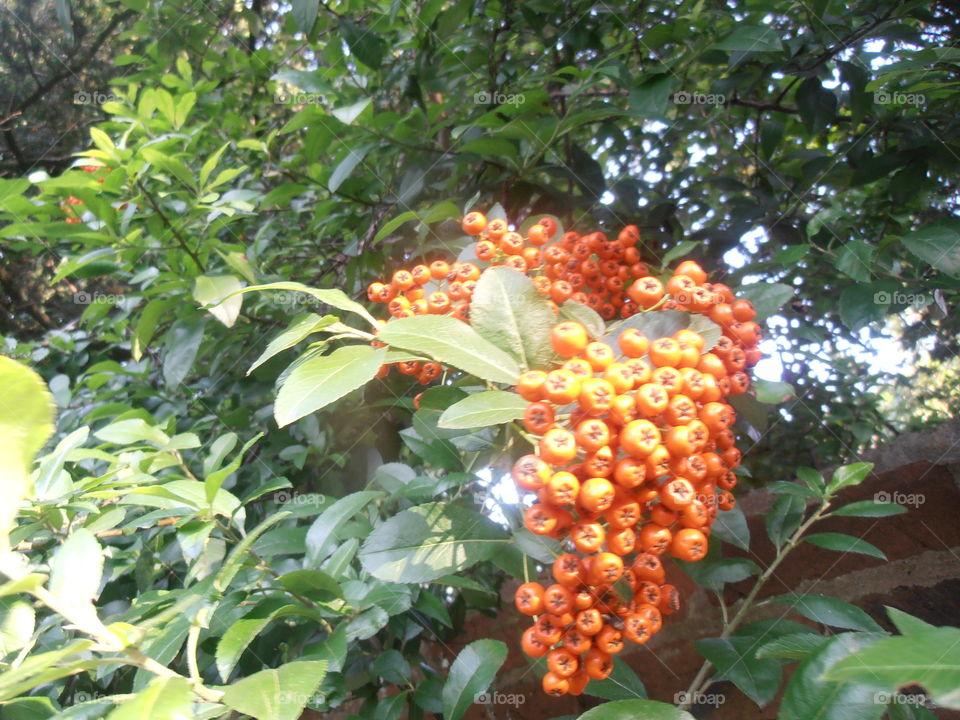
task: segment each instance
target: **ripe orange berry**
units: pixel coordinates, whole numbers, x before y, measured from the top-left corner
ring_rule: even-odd
[[[551,331],[551,342],[554,349],[560,357],[569,358],[581,353],[587,345],[588,339],[586,330],[582,324],[574,321],[564,321],[553,327]]]
[[[514,598],[515,604],[519,612],[531,616],[540,614],[544,608],[544,589],[539,583],[533,582],[528,582],[519,586],[516,591]]]
[[[482,213],[474,211],[465,215],[462,221],[462,229],[469,235],[478,235],[486,228],[487,224],[486,218]]]

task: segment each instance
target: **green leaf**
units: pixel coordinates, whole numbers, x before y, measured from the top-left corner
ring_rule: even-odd
[[[249,715],[258,720],[297,720],[323,680],[327,671],[327,661],[300,661],[285,664],[276,669],[263,670],[227,686],[222,702],[237,712]]]
[[[470,326],[449,316],[426,315],[394,320],[388,323],[381,330],[378,336],[380,340],[398,348],[424,354],[439,362],[450,365],[485,380],[514,385],[520,373],[520,368],[516,361],[505,352],[482,337]]]
[[[144,442],[149,442],[159,447],[163,447],[170,443],[171,438],[158,427],[149,424],[141,418],[132,418],[112,423],[94,432],[94,436],[103,441],[120,445],[131,445]]]
[[[557,321],[566,320],[570,320],[578,322],[586,328],[588,335],[591,339],[598,340],[603,337],[606,332],[606,324],[602,317],[595,311],[587,305],[569,300],[560,305]]]
[[[319,8],[319,0],[291,0],[291,13],[296,25],[305,35],[309,35],[316,21]]]
[[[368,97],[347,106],[335,109],[331,113],[344,124],[349,125],[353,124],[363,112],[372,102],[372,98]]]
[[[414,211],[406,211],[393,218],[382,226],[378,231],[374,237],[374,243],[377,243],[405,223],[414,220],[419,219],[419,215]]]
[[[794,495],[801,498],[814,499],[820,499],[822,495],[810,487],[793,482],[783,481],[775,481],[767,486],[767,490],[772,494],[789,495]]]
[[[462,649],[451,666],[442,690],[442,701],[444,720],[460,720],[470,706],[476,702],[476,696],[487,690],[507,656],[507,646],[498,640],[485,639],[472,642]]]
[[[846,288],[841,292],[837,306],[841,321],[850,329],[856,331],[872,323],[878,322],[884,318],[890,307],[891,292],[897,291],[897,283],[887,280],[872,283],[852,285]]]
[[[17,514],[20,500],[26,496],[29,490],[29,470],[34,457],[52,436],[54,429],[54,404],[47,386],[37,373],[26,366],[0,354],[0,386],[3,390],[3,401],[0,405],[0,493],[4,499],[0,506],[0,555],[8,548],[8,532],[12,527]]]
[[[294,319],[288,327],[269,342],[266,348],[248,369],[245,375],[250,375],[255,369],[279,353],[297,344],[312,334],[321,330],[337,321],[336,316],[328,315],[322,317],[314,313],[307,313]]]
[[[933,625],[893,607],[887,606],[887,611],[891,620],[899,632],[903,635],[907,635],[918,632],[922,632],[934,629]]]
[[[231,673],[245,650],[253,639],[272,621],[283,608],[289,606],[287,598],[274,597],[260,601],[253,609],[237,620],[224,632],[217,645],[215,657],[217,668],[223,681],[227,682]]]
[[[926,630],[918,630],[907,635],[884,638],[838,662],[825,671],[826,680],[848,683],[858,683],[892,692],[901,687],[914,684],[922,685],[936,704],[949,709],[960,709],[960,629],[951,626]]]
[[[387,349],[360,345],[350,345],[340,348],[329,355],[312,357],[295,366],[286,379],[278,392],[274,409],[274,415],[279,427],[283,427],[331,403],[372,380],[383,363]]]
[[[885,554],[873,545],[865,540],[840,533],[828,532],[810,535],[803,538],[803,540],[819,547],[845,553],[853,552],[886,560]]]
[[[46,720],[50,718],[62,718],[56,708],[48,697],[22,697],[4,703],[0,708],[0,720]]]
[[[831,494],[835,494],[840,490],[844,488],[860,484],[869,474],[874,467],[873,463],[859,462],[838,467],[834,472],[831,480],[827,487],[827,491]]]
[[[837,516],[864,517],[886,517],[906,513],[908,509],[895,503],[883,502],[875,500],[864,500],[850,503],[835,510],[830,513]]]
[[[772,381],[756,378],[753,384],[755,391],[757,400],[762,403],[769,404],[778,404],[786,401],[795,396],[795,392],[793,388],[789,383],[778,381]]]
[[[622,700],[602,704],[580,715],[578,720],[695,720],[694,716],[669,704],[650,700]]]
[[[624,662],[616,662],[612,673],[604,680],[591,680],[584,692],[590,695],[608,700],[623,700],[646,699],[648,694],[642,681],[628,664]]]
[[[760,570],[756,563],[746,558],[722,558],[718,559],[708,558],[696,563],[677,561],[686,574],[701,586],[717,591],[721,590],[724,584],[738,582],[751,576],[760,574]]]
[[[810,77],[802,82],[796,93],[797,108],[808,132],[812,134],[820,131],[833,123],[837,112],[837,98],[835,94],[822,86],[820,80],[815,77]]]
[[[826,487],[825,481],[821,474],[813,468],[805,467],[798,467],[796,470],[797,477],[808,487],[812,490],[817,493],[817,497],[822,497]]]
[[[504,530],[480,513],[455,505],[444,503],[431,503],[404,510],[376,526],[361,548],[359,556],[365,570],[379,579],[392,582],[413,583],[427,582],[447,574],[460,571],[480,561],[489,559],[510,542]]]
[[[212,508],[219,492],[224,482],[234,473],[239,469],[248,451],[263,437],[263,433],[259,433],[246,442],[230,463],[207,474],[204,480],[204,487],[207,503]]]
[[[788,301],[794,296],[794,290],[791,286],[780,283],[759,283],[740,287],[736,292],[737,297],[747,299],[753,304],[757,314],[756,320],[759,324],[775,313]]]
[[[550,332],[556,321],[546,298],[537,291],[530,278],[511,268],[505,267],[490,267],[482,274],[471,297],[470,312],[471,326],[484,338],[500,348],[506,350],[519,362],[522,369],[547,368],[555,356],[550,341]]]
[[[174,305],[176,301],[166,300],[151,300],[142,311],[135,327],[131,351],[135,361],[139,362],[143,355],[144,350],[148,347],[154,335],[162,315]]]
[[[491,390],[473,394],[451,406],[440,416],[438,424],[440,428],[457,429],[484,427],[506,423],[523,417],[528,402],[514,392]]]
[[[804,660],[825,643],[828,638],[813,632],[802,632],[798,633],[789,633],[764,644],[756,650],[756,658],[769,658],[800,661]]]
[[[351,148],[347,154],[334,170],[328,181],[328,188],[331,193],[335,193],[346,179],[350,176],[356,167],[362,162],[366,155],[371,150],[371,146],[362,146],[360,147]]]
[[[153,147],[144,147],[139,151],[147,161],[158,168],[165,171],[178,179],[186,186],[192,190],[195,186],[194,179],[190,170],[179,160]],[[173,117],[170,117],[171,123],[173,122]]]
[[[729,680],[761,707],[770,702],[778,691],[782,675],[781,667],[778,661],[767,659],[757,659],[754,654],[757,643],[755,638],[734,636],[726,638],[708,638],[697,641],[693,644],[703,657],[712,662],[716,669],[716,677]]]
[[[376,491],[359,491],[339,499],[322,512],[309,528],[306,538],[306,557],[305,562],[308,567],[317,567],[327,556],[332,549],[331,544],[338,531],[346,522],[354,517],[364,508],[373,501],[383,497],[383,493]]]
[[[731,510],[719,512],[712,528],[712,535],[723,541],[747,551],[750,549],[750,535],[744,514],[739,507],[735,507]]]
[[[204,330],[204,322],[200,320],[177,320],[167,333],[164,353],[163,368],[164,383],[171,388],[180,385],[190,372],[193,366],[203,338]]]
[[[92,264],[95,264],[107,257],[111,258],[115,258],[117,254],[117,249],[112,247],[101,247],[86,253],[78,257],[64,258],[59,265],[56,273],[50,282],[54,284],[69,276],[82,276],[81,271],[86,267]]]
[[[774,546],[778,548],[788,539],[797,528],[802,520],[806,504],[802,496],[794,494],[788,494],[777,498],[768,514],[766,515],[765,520],[767,534]],[[798,488],[802,486],[792,486]]]
[[[782,43],[779,37],[777,28],[766,25],[748,25],[738,24],[731,34],[714,45],[715,49],[732,51],[751,52],[780,51],[782,47]]]
[[[379,653],[371,668],[376,677],[382,678],[385,682],[400,685],[408,684],[412,678],[410,665],[400,652],[394,649],[390,649]]]
[[[813,621],[834,627],[869,632],[883,632],[883,628],[878,624],[861,608],[836,598],[822,595],[806,594],[788,594],[771,599],[770,602],[782,603],[791,606],[795,611]]]
[[[234,295],[235,291],[243,287],[242,281],[237,277],[230,275],[224,276],[199,276],[194,280],[193,297],[201,306],[215,305],[208,310],[213,316],[228,328],[234,325],[241,309],[243,299],[242,295]],[[219,300],[230,294],[230,299],[219,304]]]
[[[328,289],[313,288],[298,282],[283,281],[268,284],[249,286],[237,291],[232,294],[243,294],[254,291],[271,290],[282,290],[306,293],[323,303],[339,309],[357,314],[363,317],[375,328],[381,327],[376,319],[369,313],[363,305],[351,299],[348,295],[338,288]],[[228,295],[224,300],[228,299],[233,295]]]
[[[877,720],[884,714],[885,706],[877,702],[875,690],[867,685],[841,684],[823,679],[825,672],[829,676],[831,668],[843,662],[847,656],[875,640],[875,636],[864,634],[844,633],[831,639],[798,666],[787,685],[781,704],[779,719],[787,720]]]
[[[215,589],[222,592],[228,588],[244,562],[250,560],[249,550],[257,539],[272,526],[284,520],[290,516],[289,512],[283,511],[268,516],[242,539],[238,544],[234,546],[226,560],[218,571],[213,584]]]
[[[838,270],[859,282],[868,282],[871,277],[870,268],[875,250],[873,246],[858,240],[851,240],[844,244],[837,253],[835,264]]]
[[[26,601],[16,598],[7,597],[0,599],[0,658],[20,650],[28,644],[35,628],[35,614],[33,606]]]
[[[356,58],[370,69],[375,71],[379,70],[386,51],[386,43],[369,28],[366,28],[343,18],[340,23],[340,31],[347,43],[351,52]]]
[[[95,536],[88,530],[81,528],[74,531],[55,552],[50,564],[49,590],[64,602],[75,607],[92,606],[93,599],[97,596],[103,571],[103,555],[101,546]]]
[[[122,703],[107,716],[107,720],[141,720],[146,717],[152,720],[183,720],[193,716],[193,693],[188,680],[181,677],[157,677],[143,690],[136,694],[133,698]]]
[[[956,278],[960,278],[960,225],[953,219],[931,223],[902,237],[902,242],[909,252],[924,262],[937,269]]]

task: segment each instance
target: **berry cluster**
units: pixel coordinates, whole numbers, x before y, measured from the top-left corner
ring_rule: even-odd
[[[736,415],[724,397],[747,391],[746,355],[738,340],[726,335],[707,353],[703,335],[688,329],[651,341],[634,327],[620,332],[617,342],[620,355],[604,342],[590,340],[583,325],[565,320],[554,327],[550,336],[555,352],[566,359],[558,369],[527,371],[518,380],[517,391],[528,403],[522,424],[538,439],[537,452],[518,459],[511,472],[521,491],[536,493],[538,501],[525,510],[525,526],[533,533],[567,541],[575,551],[561,555],[552,566],[554,584],[524,583],[514,596],[518,610],[538,618],[523,636],[523,649],[533,657],[547,656],[549,671],[542,682],[545,692],[555,695],[581,692],[590,678],[603,679],[613,670],[612,656],[623,649],[625,640],[643,644],[662,627],[662,615],[679,610],[679,593],[666,582],[660,556],[666,554],[690,562],[706,556],[710,527],[720,509],[733,508],[734,468],[741,463],[732,428]],[[633,596],[628,602],[613,585],[623,579]]]
[[[562,362],[551,370],[529,370],[520,376],[515,390],[528,402],[522,422],[537,450],[517,460],[511,474],[521,490],[538,498],[524,513],[525,526],[532,532],[569,543],[552,567],[554,585],[526,582],[515,592],[515,606],[535,621],[523,634],[522,646],[527,655],[548,659],[543,688],[549,695],[581,694],[590,680],[606,678],[626,641],[645,643],[662,627],[663,617],[680,609],[680,593],[667,582],[662,555],[695,562],[706,556],[711,526],[719,510],[732,509],[740,455],[732,429],[736,414],[725,398],[746,392],[751,382],[746,371],[760,360],[760,331],[752,305],[723,284],[707,282],[707,274],[695,261],[685,260],[663,280],[651,274],[636,246],[641,237],[636,226],[625,227],[612,242],[602,232],[561,234],[554,219],[542,217],[523,234],[511,230],[508,222],[471,211],[462,220],[463,231],[476,238],[475,255],[482,266],[507,265],[527,275],[556,312],[568,300],[589,306],[606,320],[663,310],[678,310],[710,318],[723,332],[718,339],[684,328],[670,336],[649,338],[632,326],[619,333],[616,350],[573,321],[560,321],[551,331],[551,344]],[[445,313],[469,323],[470,298],[483,271],[476,263],[438,261],[395,272],[389,283],[375,282],[367,288],[370,300],[386,304],[393,318]],[[399,370],[426,384],[443,373],[440,364],[415,362],[397,363]]]

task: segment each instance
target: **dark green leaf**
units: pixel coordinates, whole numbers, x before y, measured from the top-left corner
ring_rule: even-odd
[[[960,226],[954,219],[932,223],[903,237],[902,242],[910,253],[931,266],[953,277],[960,278]]]
[[[851,552],[863,554],[881,559],[886,559],[885,554],[869,542],[852,536],[839,533],[828,532],[811,535],[802,538],[807,542],[826,549],[847,553]]]
[[[297,720],[308,702],[322,682],[327,670],[326,661],[302,661],[283,664],[279,668],[263,670],[227,686],[222,702],[234,710],[251,716],[257,720]]]
[[[805,508],[805,501],[803,497],[793,494],[788,494],[777,498],[765,519],[767,534],[774,546],[778,548],[790,537],[797,528],[802,520]]]
[[[865,500],[850,503],[837,509],[832,511],[833,515],[841,516],[862,517],[884,517],[906,513],[908,509],[895,503],[881,502],[874,500]]]
[[[771,602],[781,603],[791,606],[795,611],[813,621],[834,627],[869,632],[883,632],[883,628],[874,621],[868,614],[858,607],[844,601],[824,595],[804,594],[788,594],[771,599]]]
[[[504,643],[496,640],[485,639],[472,642],[461,650],[450,669],[442,691],[442,705],[445,720],[460,720],[471,705],[477,702],[477,697],[488,689],[495,675],[507,657],[507,648]]]
[[[718,678],[728,679],[732,682],[758,705],[763,706],[770,702],[778,691],[782,674],[779,662],[768,659],[758,659],[754,656],[756,643],[752,637],[730,637],[728,638],[709,638],[697,641],[694,644],[700,654],[714,664]]]

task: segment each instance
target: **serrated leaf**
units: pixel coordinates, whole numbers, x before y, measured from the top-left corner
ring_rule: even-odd
[[[483,272],[471,297],[470,312],[471,326],[483,337],[498,347],[506,350],[519,362],[522,369],[547,367],[554,356],[550,341],[550,332],[556,320],[546,298],[537,291],[529,277],[511,268],[505,267],[492,267]]]

